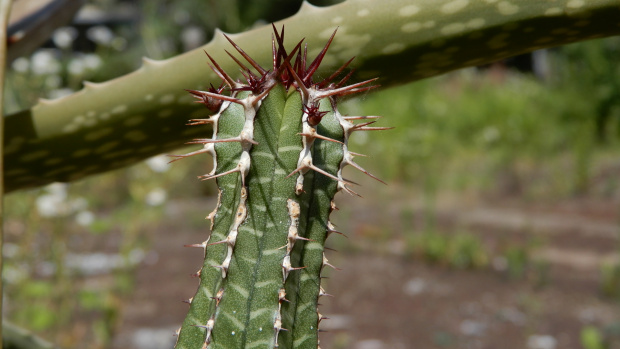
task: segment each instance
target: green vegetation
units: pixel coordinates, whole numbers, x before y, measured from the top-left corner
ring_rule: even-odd
[[[579,87],[589,90],[588,85],[575,85],[566,80],[543,83],[529,76],[509,71],[497,75],[492,71],[480,72],[472,69],[371,94],[343,104],[349,114],[389,114],[389,124],[397,126],[394,130],[373,135],[373,140],[352,139],[352,150],[366,149],[373,156],[359,162],[393,185],[402,184],[416,188],[426,197],[430,207],[424,220],[434,221],[432,204],[438,192],[462,194],[475,192],[479,195],[518,195],[530,200],[550,200],[577,195],[608,197],[617,191],[617,178],[600,176],[611,160],[619,155],[618,138],[608,137],[605,143],[599,143],[592,116],[597,108],[579,98]],[[63,190],[57,186],[10,194],[6,201],[6,219],[8,250],[4,272],[7,283],[8,318],[19,325],[38,330],[67,347],[74,347],[90,336],[97,343],[105,344],[114,332],[118,312],[122,311],[124,295],[131,290],[133,267],[129,264],[113,273],[128,276],[97,290],[76,282],[85,278],[79,271],[63,269],[62,262],[67,254],[81,251],[91,245],[86,240],[104,241],[113,236],[118,240],[111,251],[127,258],[137,249],[147,250],[151,243],[147,236],[148,229],[166,222],[161,210],[168,202],[194,198],[196,193],[214,195],[213,184],[181,180],[189,174],[205,173],[211,170],[200,161],[185,160],[166,168],[164,158],[159,158],[150,165],[144,164],[70,184]],[[501,251],[489,251],[474,231],[439,233],[430,224],[424,232],[408,230],[401,232],[408,240],[407,249],[412,257],[457,268],[487,268],[493,256],[505,256],[510,275],[520,277],[531,262],[527,254],[531,247],[514,244]],[[48,195],[65,190],[66,194],[56,193],[65,210],[51,215],[32,209]],[[617,290],[617,268],[604,268],[603,290],[612,297]],[[70,332],[87,313],[90,320],[89,336],[66,338],[59,334]],[[586,182],[591,184],[585,193],[576,172],[582,156],[588,157]],[[386,242],[395,232],[386,227],[373,240]],[[204,212],[189,218],[190,227],[204,225]],[[146,202],[148,197],[161,198],[165,199],[153,207]],[[580,44],[566,49],[591,49],[589,45]],[[351,242],[341,238],[334,243],[347,245]],[[62,241],[84,241],[79,244],[65,245]],[[18,310],[9,304],[27,304]],[[69,307],[75,297],[81,301]],[[590,179],[600,177],[596,183]]]
[[[411,257],[459,269],[488,267],[493,257],[499,255],[506,260],[509,275],[519,279],[532,266],[530,245],[511,242],[501,251],[490,251],[474,229],[444,231],[436,224],[435,207],[438,196],[443,194],[522,198],[527,201],[551,201],[563,198],[586,197],[609,198],[618,193],[618,178],[607,171],[619,154],[620,109],[618,105],[620,70],[615,62],[620,44],[618,37],[565,47],[552,53],[553,70],[550,81],[542,82],[530,76],[495,67],[483,72],[473,68],[413,84],[396,87],[351,100],[342,106],[349,115],[384,115],[396,129],[387,133],[352,139],[351,149],[371,155],[370,159],[359,159],[360,164],[390,183],[417,190],[425,203],[423,230],[407,227],[398,232],[388,227],[377,230],[374,240],[385,245],[392,233],[406,236],[406,253]],[[215,193],[214,186],[187,179],[211,170],[202,160],[180,162],[169,168],[158,158],[148,163],[73,183],[14,193],[6,198],[6,237],[4,275],[8,302],[7,317],[18,325],[34,330],[64,347],[106,347],[118,329],[118,319],[127,295],[133,288],[135,267],[148,259],[145,255],[152,243],[147,232],[155,230],[165,221],[164,209],[174,200],[185,200]],[[33,104],[43,89],[45,98],[80,89],[81,79],[103,81],[138,67],[137,57],[144,52],[155,58],[170,58],[183,46],[173,38],[179,27],[155,26],[157,16],[148,16],[144,26],[145,47],[119,44],[99,47],[93,64],[78,72],[71,70],[72,53],[66,50],[58,61],[59,70],[37,74],[31,64],[13,71],[9,79],[8,110],[14,111]],[[184,2],[179,2],[193,24],[205,21],[199,13],[220,18],[207,20],[219,24],[226,23],[231,31],[241,30],[273,8],[253,8],[257,14],[245,14],[236,22],[218,13],[194,11]],[[114,278],[93,284],[92,270],[81,268],[85,255],[105,257],[110,268],[101,272]],[[618,266],[603,268],[602,288],[608,296],[618,297]],[[582,334],[584,348],[601,348],[600,336],[587,327]],[[176,224],[175,229],[182,229],[182,225],[206,226],[203,220],[207,210]],[[144,5],[147,13],[160,14],[159,1]],[[540,271],[540,284],[546,283],[546,265],[533,263]],[[124,60],[119,53],[128,46],[132,49]],[[173,44],[156,43],[162,37]]]

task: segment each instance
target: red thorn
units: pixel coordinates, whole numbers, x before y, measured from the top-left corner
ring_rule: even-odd
[[[275,85],[276,84],[270,84],[267,88],[254,99],[254,101],[253,105],[255,105],[265,97]],[[252,140],[250,140],[251,143],[257,145],[258,145],[258,143]]]
[[[209,65],[214,72],[225,82],[231,87],[231,88],[235,86],[235,82],[234,81],[219,65],[205,50],[205,53],[208,57],[212,63],[214,65]]]
[[[336,28],[328,41],[325,46],[310,65],[307,70],[303,79],[304,82],[309,83],[312,76],[315,73],[322,61],[338,29],[339,28]]]
[[[293,68],[288,61],[284,62],[289,69],[289,71],[296,82],[298,86],[298,87],[302,92],[305,98],[306,98],[310,95],[309,91],[302,80],[297,74]]]
[[[342,86],[348,81],[355,71],[355,69],[351,69],[351,71],[342,78],[338,83],[333,86],[337,88],[338,88]]]
[[[353,57],[345,63],[337,70],[331,75],[327,78],[322,81],[318,84],[319,88],[323,88],[325,87],[337,76],[356,58],[354,57]],[[346,75],[348,76],[352,75],[353,71],[353,70]],[[339,83],[342,83],[342,79],[341,82]]]
[[[228,51],[226,50],[224,51],[240,66],[242,74],[247,78],[247,77],[249,77],[244,74],[247,73],[253,75],[254,75],[250,70],[249,68],[248,68],[240,61],[233,55]]]
[[[342,96],[356,93],[369,90],[370,89],[378,87],[380,85],[375,85],[364,87],[359,87],[377,80],[378,78],[368,80],[364,81],[354,84],[334,89],[321,91],[320,98],[337,95]]]
[[[276,74],[281,74],[283,70],[287,67],[286,63],[288,62],[290,66],[290,61],[300,47],[304,39],[303,39],[298,42],[298,43],[291,52],[291,53],[287,55],[284,59],[282,65],[281,63],[279,67],[277,67]]]
[[[205,96],[224,101],[227,101],[243,105],[243,103],[239,100],[235,98],[219,94],[206,91],[203,91],[186,89],[186,91],[196,96],[203,97]]]
[[[261,75],[265,75],[266,71],[264,68],[263,68],[246,53],[231,39],[226,35],[224,34],[225,38],[229,41],[238,52],[240,54],[245,58],[248,63],[254,67]]]

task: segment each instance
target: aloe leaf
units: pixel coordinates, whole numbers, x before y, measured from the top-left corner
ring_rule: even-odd
[[[310,47],[320,47],[337,26],[340,31],[326,60],[326,66],[338,66],[355,55],[358,78],[381,77],[381,84],[387,86],[413,81],[464,67],[483,64],[528,51],[590,39],[620,34],[620,7],[617,0],[564,0],[552,1],[530,0],[391,0],[383,1],[350,0],[333,6],[320,8],[305,3],[297,14],[276,24],[287,27],[286,46],[291,44],[290,38],[305,37]],[[217,32],[213,40],[201,48],[164,61],[145,60],[141,68],[130,74],[101,84],[85,83],[85,89],[62,99],[51,101],[42,100],[31,109],[6,117],[5,160],[7,170],[4,175],[7,192],[46,184],[55,181],[68,181],[133,164],[148,157],[177,148],[192,136],[206,131],[185,127],[185,119],[206,117],[207,112],[193,103],[183,88],[206,88],[210,83],[219,84],[219,77],[205,69],[205,50],[222,63],[222,69],[231,72],[237,69],[234,62],[225,61],[225,38]],[[269,35],[270,27],[262,28],[230,36],[261,64],[268,64],[272,49],[263,45],[262,39]]]

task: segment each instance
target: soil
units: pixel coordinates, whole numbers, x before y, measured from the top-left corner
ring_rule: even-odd
[[[619,233],[618,201],[611,199],[592,200],[580,198],[548,203],[482,198],[438,198],[433,205],[434,222],[428,223],[428,207],[423,200],[411,200],[417,196],[401,188],[393,188],[367,199],[340,197],[340,205],[346,207],[335,213],[334,220],[349,238],[333,237],[333,245],[342,251],[329,253],[330,262],[343,270],[329,272],[325,290],[335,296],[322,299],[321,313],[330,318],[321,322],[321,347],[364,349],[398,348],[500,348],[560,349],[581,348],[580,333],[585,326],[596,325],[607,337],[609,349],[620,349],[620,302],[601,295],[601,265],[618,261]],[[202,242],[207,236],[206,224],[180,227],[169,224],[152,233],[152,252],[157,258],[139,268],[136,274],[135,292],[126,303],[114,344],[114,348],[170,348],[174,341],[173,333],[183,320],[187,307],[181,300],[193,296],[198,281],[190,276],[201,263],[202,250],[183,248],[183,244]],[[441,235],[463,230],[480,238],[486,250],[495,255],[485,268],[463,270],[449,267],[444,263],[428,263],[412,255],[407,245],[407,235],[430,226]],[[169,202],[165,222],[180,222],[182,217],[206,215],[214,205],[214,199],[210,198],[193,202]],[[506,261],[498,257],[503,247],[512,245],[528,246],[529,268],[521,277],[510,277],[506,270]]]

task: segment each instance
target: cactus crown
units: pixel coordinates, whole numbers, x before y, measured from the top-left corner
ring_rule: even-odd
[[[335,35],[335,31],[315,59],[310,62],[302,39],[289,53],[284,47],[284,27],[279,33],[274,26],[272,41],[273,65],[271,70],[264,69],[227,36],[228,40],[253,70],[227,52],[240,67],[244,82],[232,79],[207,52],[211,67],[222,80],[222,85],[207,91],[188,90],[200,103],[217,112],[207,119],[191,119],[189,125],[212,124],[214,136],[189,142],[203,145],[202,149],[183,155],[174,155],[175,160],[207,152],[213,156],[213,170],[199,179],[217,179],[219,194],[217,208],[210,214],[212,234],[205,242],[187,246],[204,248],[205,262],[197,275],[201,280],[198,292],[189,300],[190,310],[179,333],[177,348],[318,347],[318,324],[324,318],[317,312],[318,298],[326,294],[321,286],[321,270],[330,265],[323,252],[327,234],[335,231],[328,217],[334,208],[333,197],[340,190],[356,194],[349,186],[354,183],[343,178],[342,169],[349,164],[376,179],[352,160],[355,154],[347,149],[348,138],[353,131],[380,130],[387,128],[367,126],[375,121],[352,124],[352,120],[374,119],[378,117],[343,116],[335,109],[338,97],[373,89],[373,79],[345,86],[352,73],[342,74],[352,59],[326,78],[316,81],[314,77]]]
[[[336,83],[334,81],[348,66],[353,61],[354,57],[345,63],[331,75],[317,83],[313,79],[337,31],[337,28],[329,39],[325,46],[308,66],[307,44],[301,52],[302,39],[289,54],[284,47],[284,26],[279,34],[273,23],[274,34],[272,40],[273,70],[267,70],[262,67],[246,53],[232,40],[228,36],[224,35],[242,57],[257,71],[258,75],[253,72],[228,51],[226,52],[239,66],[246,83],[233,80],[217,63],[209,54],[205,52],[211,62],[210,67],[222,80],[222,85],[218,88],[211,87],[208,91],[187,90],[210,110],[216,111],[220,108],[223,101],[238,103],[240,101],[223,94],[225,84],[230,92],[241,91],[250,91],[261,99],[279,82],[283,84],[287,90],[292,87],[299,90],[304,98],[303,111],[308,117],[311,126],[316,126],[327,112],[319,112],[318,100],[329,96],[335,102],[337,97],[365,91],[378,87],[378,85],[364,86],[376,80],[376,78],[343,87],[355,71],[353,69]],[[294,64],[290,63],[293,57],[295,58]]]

